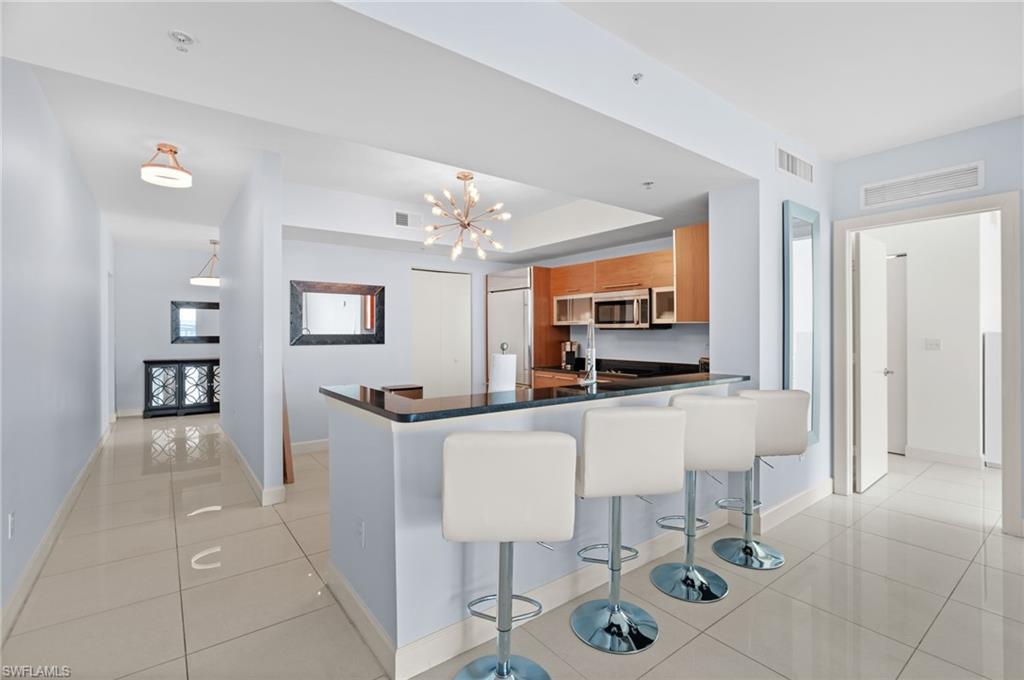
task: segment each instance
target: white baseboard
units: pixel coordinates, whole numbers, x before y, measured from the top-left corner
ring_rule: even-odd
[[[110,428],[107,427],[61,503],[34,552],[19,578],[17,584],[10,597],[7,606],[0,610],[0,629],[2,629],[2,641],[6,641],[29,594],[34,586],[71,510],[74,506],[98,456],[110,435]]]
[[[754,520],[754,530],[757,535],[768,531],[807,509],[814,504],[833,493],[833,478],[828,478],[821,481],[810,488],[786,500],[756,514]],[[742,517],[741,513],[736,514]]]
[[[143,409],[121,409],[116,411],[116,417],[120,418],[131,417],[141,417],[143,413]]]
[[[393,641],[329,559],[327,579],[328,584],[392,680],[407,680],[474,647],[493,638],[495,634],[494,624],[474,617],[469,617],[396,649]],[[607,582],[607,567],[600,565],[588,565],[523,594],[543,602],[546,613]],[[636,546],[640,557],[623,565],[623,573],[631,571],[660,558],[680,547],[680,535],[675,532],[664,532]],[[715,509],[704,516],[710,524],[701,534],[716,530],[728,523],[726,510]]]
[[[274,487],[264,488],[262,484],[254,473],[245,457],[241,453],[228,435],[224,432],[224,438],[229,442],[231,451],[233,452],[244,472],[246,480],[263,506],[268,506],[284,502],[286,498],[286,492],[284,484]]]
[[[984,459],[980,455],[976,457],[965,456],[917,447],[907,446],[905,452],[906,457],[909,459],[921,460],[929,462],[935,462],[973,469],[981,469],[984,463]]]
[[[328,439],[318,439],[299,442],[292,442],[292,451],[293,455],[301,455],[328,450]]]
[[[330,558],[327,560],[325,577],[328,586],[344,610],[355,625],[356,629],[383,667],[389,678],[395,678],[396,670],[396,656],[394,643],[375,617],[369,610],[341,572],[335,566]]]

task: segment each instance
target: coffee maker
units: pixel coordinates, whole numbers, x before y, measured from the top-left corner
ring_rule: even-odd
[[[576,370],[576,360],[579,355],[579,343],[575,341],[565,341],[561,343],[561,367],[566,370]]]

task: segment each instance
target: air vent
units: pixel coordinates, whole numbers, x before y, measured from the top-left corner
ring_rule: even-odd
[[[948,194],[958,193],[980,189],[984,187],[984,165],[981,160],[970,164],[937,170],[862,186],[861,191],[861,208],[870,208],[890,205]]]
[[[811,163],[779,147],[777,149],[777,161],[779,170],[795,176],[808,182],[813,183],[814,179],[814,168]]]
[[[396,210],[394,218],[394,225],[401,228],[420,229],[422,220],[419,214],[397,211]]]

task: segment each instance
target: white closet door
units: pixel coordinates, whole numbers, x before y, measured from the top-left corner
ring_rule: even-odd
[[[432,397],[468,394],[472,391],[471,364],[472,333],[471,326],[471,276],[464,274],[412,270],[412,382],[424,386],[424,397]]]

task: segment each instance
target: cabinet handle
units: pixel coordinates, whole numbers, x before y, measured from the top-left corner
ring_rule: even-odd
[[[567,293],[578,292],[581,290],[581,289],[577,287],[578,288],[569,288],[565,289]]]
[[[637,287],[641,286],[641,282],[633,282],[635,283],[615,284],[608,284],[601,286],[603,289],[622,288]]]

